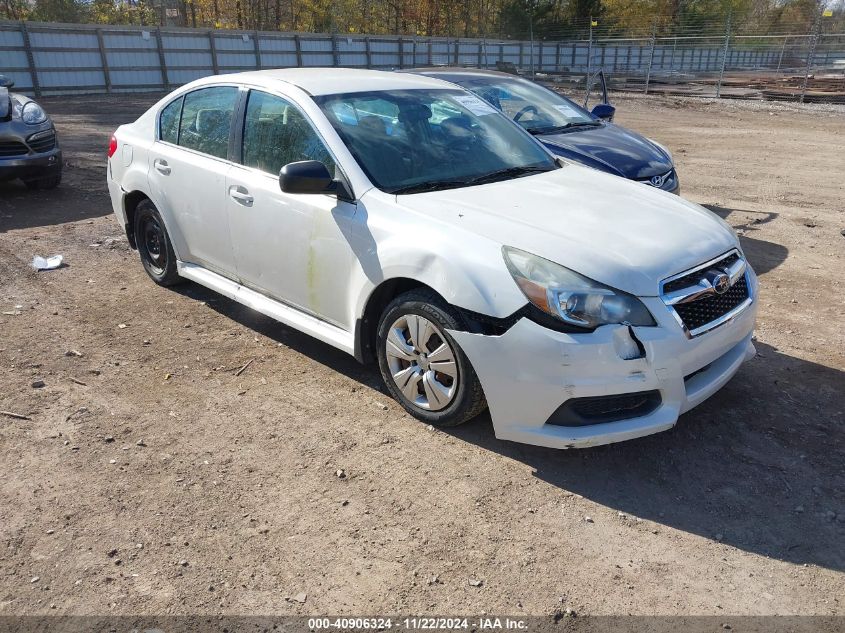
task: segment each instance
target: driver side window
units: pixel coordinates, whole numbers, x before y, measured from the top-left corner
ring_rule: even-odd
[[[243,131],[243,164],[277,176],[283,166],[292,162],[311,160],[316,160],[325,164],[331,174],[335,172],[335,164],[322,141],[305,117],[294,105],[280,97],[254,90],[249,93]]]

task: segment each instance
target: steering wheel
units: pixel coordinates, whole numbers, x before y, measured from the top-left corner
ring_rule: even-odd
[[[529,113],[529,112],[535,115],[535,116],[539,114],[538,108],[533,105],[528,105],[521,109],[513,118],[514,122],[518,122],[524,114]]]

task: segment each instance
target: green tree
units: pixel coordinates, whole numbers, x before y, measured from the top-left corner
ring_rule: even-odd
[[[66,22],[70,23],[87,22],[90,16],[89,6],[81,0],[35,0],[34,8],[30,16],[30,19],[48,22]]]

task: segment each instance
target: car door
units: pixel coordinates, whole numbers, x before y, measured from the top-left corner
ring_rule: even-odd
[[[165,106],[160,114],[158,138],[149,155],[149,183],[166,222],[173,225],[171,233],[177,254],[182,261],[201,265],[230,278],[235,278],[236,272],[230,237],[226,200],[226,176],[231,167],[229,159],[230,136],[238,92],[236,86],[213,86],[192,91]]]
[[[273,298],[292,305],[345,329],[351,328],[346,299],[347,293],[346,281],[353,262],[354,254],[347,239],[356,210],[355,203],[342,201],[333,195],[300,195],[281,192],[278,180],[279,171],[285,164],[305,160],[320,160],[335,174],[335,161],[322,140],[301,110],[290,100],[260,90],[251,90],[247,96],[240,139],[240,165],[233,166],[226,179],[229,222],[238,276],[242,283]]]

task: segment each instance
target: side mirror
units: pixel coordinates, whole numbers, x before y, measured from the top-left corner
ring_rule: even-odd
[[[592,110],[593,115],[602,120],[610,122],[613,120],[616,110],[614,106],[608,103],[599,103]]]
[[[283,192],[297,194],[318,194],[330,192],[333,183],[333,179],[325,165],[318,161],[310,160],[290,163],[281,168],[279,176],[280,187]]]
[[[8,89],[14,87],[14,81],[10,78],[4,75],[0,75],[0,88],[6,88]]]
[[[333,193],[337,195],[338,199],[348,201],[354,201],[354,197],[344,179],[333,179],[327,167],[321,161],[309,160],[290,163],[283,166],[280,171],[279,178],[279,185],[283,192],[295,194],[328,194]]]

